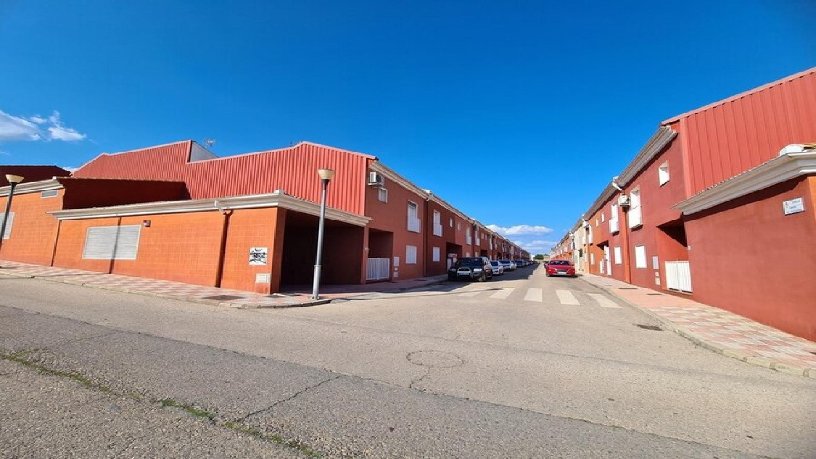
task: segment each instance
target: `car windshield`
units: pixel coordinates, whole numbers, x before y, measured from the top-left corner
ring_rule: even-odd
[[[549,262],[549,265],[570,265],[570,263],[568,261],[564,260],[554,260]]]
[[[498,266],[501,264],[497,261],[492,261],[490,262],[492,266]]]
[[[481,260],[477,258],[466,258],[460,260],[457,265],[460,267],[478,267],[482,266],[482,260]]]

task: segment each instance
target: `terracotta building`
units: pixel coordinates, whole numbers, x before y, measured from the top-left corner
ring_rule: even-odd
[[[378,161],[377,157],[307,142],[281,149],[219,158],[191,140],[118,153],[99,155],[69,176],[24,182],[17,187],[12,204],[13,221],[0,248],[2,259],[269,293],[279,291],[283,286],[308,285],[312,280],[317,241],[317,230],[321,185],[317,170],[325,167],[336,172],[329,185],[322,276],[323,283],[352,284],[444,274],[454,259],[470,255],[529,257],[527,253],[427,190],[421,189]],[[4,206],[11,187],[0,187],[0,205]]]
[[[581,252],[587,256],[578,263],[588,272],[609,276],[643,287],[689,295],[698,301],[734,312],[808,339],[816,340],[816,211],[816,150],[808,143],[816,141],[816,67],[664,121],[629,165],[605,188],[569,234],[581,236]]]

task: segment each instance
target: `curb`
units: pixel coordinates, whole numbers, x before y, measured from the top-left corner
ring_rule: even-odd
[[[175,296],[159,294],[148,291],[107,285],[94,283],[91,281],[79,281],[68,279],[54,279],[46,277],[40,277],[36,275],[24,274],[8,273],[0,271],[0,276],[22,279],[35,279],[50,282],[121,293],[138,295],[156,298],[160,298],[221,307],[228,307],[236,309],[279,309],[297,307],[306,307],[320,305],[330,303],[333,299],[325,298],[299,303],[284,303],[280,304],[254,303],[220,302],[216,300],[208,300],[199,298],[183,296]]]
[[[713,344],[704,340],[693,333],[679,326],[673,322],[649,310],[632,303],[618,295],[613,289],[604,287],[583,279],[582,280],[586,283],[607,292],[629,306],[644,313],[658,321],[661,325],[693,343],[698,346],[727,357],[741,361],[748,364],[765,368],[788,374],[816,379],[816,368],[792,365],[778,361],[759,355],[733,349]]]

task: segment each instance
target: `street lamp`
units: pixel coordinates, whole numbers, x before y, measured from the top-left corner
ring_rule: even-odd
[[[322,183],[322,190],[319,223],[316,262],[314,268],[313,288],[312,297],[313,300],[319,300],[319,287],[321,271],[321,263],[323,240],[327,194],[328,184],[336,172],[331,169],[320,169],[317,171]]]
[[[0,247],[2,246],[2,242],[4,237],[13,196],[16,185],[24,180],[24,177],[16,175],[10,174],[6,174],[6,178],[10,185],[10,190],[9,194],[7,198],[7,202],[5,212],[3,215],[2,223],[0,226]]]

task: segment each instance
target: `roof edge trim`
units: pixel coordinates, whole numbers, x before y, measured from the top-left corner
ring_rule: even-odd
[[[739,175],[711,187],[683,201],[673,206],[685,215],[690,215],[719,205],[803,175],[816,174],[816,152],[807,152],[782,155]]]
[[[15,186],[15,195],[42,191],[59,189],[63,188],[62,184],[56,179],[49,179],[35,182],[24,182]],[[0,196],[8,196],[11,186],[0,187]]]

